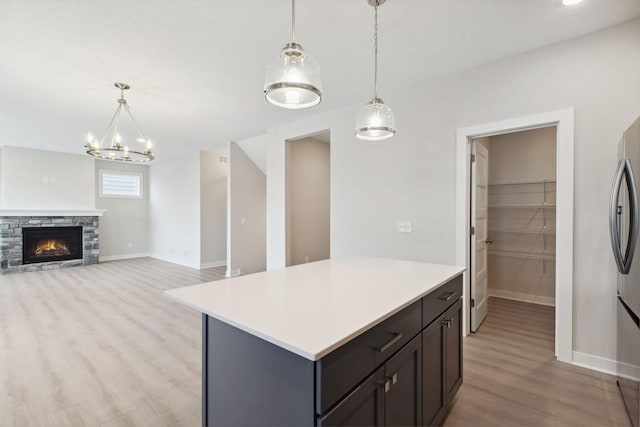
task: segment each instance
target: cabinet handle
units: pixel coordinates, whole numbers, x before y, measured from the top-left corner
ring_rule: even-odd
[[[450,328],[452,321],[451,319],[444,319],[446,320],[442,320],[441,323],[443,325],[448,327],[446,328]]]
[[[455,292],[446,292],[444,293],[437,298],[441,300],[447,301],[451,300],[457,293]]]
[[[385,344],[377,349],[381,353],[387,350],[401,339],[403,335],[402,333],[395,333],[393,338],[390,340]]]
[[[390,389],[391,384],[388,378],[384,380],[386,381],[376,381],[377,385],[380,387],[384,387],[384,392],[387,393]]]

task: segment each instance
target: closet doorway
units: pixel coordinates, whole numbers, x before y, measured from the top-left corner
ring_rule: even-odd
[[[286,183],[286,267],[330,258],[330,134],[328,130],[320,133],[286,141],[286,165],[285,169]]]
[[[515,301],[549,307],[543,310],[555,309],[556,282],[556,180],[557,126],[540,128],[471,139],[470,226],[470,279],[471,299],[470,328],[472,332],[478,331],[486,317],[492,315],[492,306],[503,313],[505,309],[518,310],[519,305],[507,301]]]

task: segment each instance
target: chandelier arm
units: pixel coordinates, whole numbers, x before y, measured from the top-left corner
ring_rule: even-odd
[[[142,131],[140,127],[130,111],[128,104],[127,104],[125,108],[126,112],[128,113],[136,128],[140,136],[147,142],[148,140]]]
[[[104,142],[104,141],[108,134],[112,126],[116,120],[119,116],[122,105],[123,104],[119,104],[115,112],[100,141],[100,145],[102,146]]]

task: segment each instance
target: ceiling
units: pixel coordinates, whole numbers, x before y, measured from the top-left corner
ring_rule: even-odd
[[[282,110],[265,103],[262,91],[266,61],[290,40],[290,0],[106,0],[1,0],[0,5],[0,124],[2,144],[81,153],[87,131],[102,134],[115,109],[118,92],[112,84],[120,80],[133,86],[126,96],[136,119],[149,138],[154,141],[157,158],[167,157],[189,149],[211,149],[230,140],[237,141],[263,133],[268,128],[337,108],[363,104],[372,96],[373,10],[365,0],[297,0],[297,40],[320,61],[324,96],[321,105],[309,110]],[[558,0],[388,0],[380,9],[380,94],[392,106],[394,91],[490,62],[592,32],[640,17],[640,0],[587,0],[575,7],[563,7]]]

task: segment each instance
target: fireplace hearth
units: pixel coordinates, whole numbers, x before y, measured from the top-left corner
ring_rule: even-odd
[[[43,227],[23,228],[23,264],[29,264],[56,261],[63,261],[77,259],[82,259],[83,255],[82,234],[82,226],[71,226],[69,227]]]

